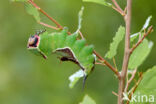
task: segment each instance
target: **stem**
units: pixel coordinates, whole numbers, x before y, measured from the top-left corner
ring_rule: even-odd
[[[117,8],[121,11],[123,11],[120,7],[116,1],[117,0],[112,0],[112,1]]]
[[[113,6],[112,7],[112,8],[122,15],[124,14],[117,8]]]
[[[124,56],[122,68],[121,75],[121,79],[120,77],[119,83],[118,96],[119,94],[118,99],[118,104],[123,104],[123,100],[122,97],[123,99],[123,94],[125,86],[125,82],[127,71],[128,65],[130,54],[130,33],[131,19],[131,10],[132,0],[127,0],[127,15],[125,17],[126,29],[125,44]]]
[[[132,95],[135,91],[141,81],[143,77],[143,75],[144,74],[140,73],[138,81],[136,83],[132,89],[130,90],[131,92],[128,97],[130,100],[132,96]],[[129,102],[128,100],[126,104],[129,104]]]
[[[116,92],[112,91],[112,95],[113,94],[118,97],[118,94]]]
[[[58,28],[63,29],[63,28],[56,20],[51,17],[43,10],[38,6],[31,0],[27,1],[31,4],[43,14],[47,17],[53,22],[57,25]]]
[[[128,90],[128,88],[130,84],[133,80],[135,77],[137,71],[137,67],[132,73],[131,77],[127,82],[125,89],[124,93],[125,92],[129,91]]]
[[[107,66],[103,63],[99,62],[95,62],[95,64],[100,65]]]
[[[98,57],[98,60],[102,63],[103,63],[109,68],[117,75],[118,79],[120,79],[120,74],[117,70],[116,68],[115,68],[108,62],[103,58],[94,50],[94,54]]]
[[[136,45],[133,46],[130,51],[130,54],[142,43],[146,36],[152,32],[153,28],[153,26],[150,26],[147,32],[145,32],[143,36],[136,44]]]
[[[46,27],[51,28],[55,30],[59,30],[59,28],[46,24],[42,22],[40,22],[38,23]]]
[[[113,60],[114,66],[118,72],[118,68],[117,67],[115,58],[113,56]]]
[[[84,37],[81,31],[80,30],[78,31],[82,39],[84,39]]]
[[[123,16],[125,16],[125,11],[123,11],[116,1],[117,0],[112,0],[112,1],[115,6],[113,6],[111,7]]]

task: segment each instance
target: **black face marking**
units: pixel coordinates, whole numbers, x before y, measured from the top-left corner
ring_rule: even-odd
[[[38,37],[33,36],[32,35],[29,39],[28,43],[29,47],[37,47],[38,39]]]

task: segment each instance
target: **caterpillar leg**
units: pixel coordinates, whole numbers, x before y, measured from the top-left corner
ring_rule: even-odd
[[[88,77],[88,75],[84,74],[83,79],[83,86],[82,90],[84,90],[86,81]]]

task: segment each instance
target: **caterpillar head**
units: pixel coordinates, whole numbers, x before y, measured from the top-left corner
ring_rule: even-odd
[[[44,56],[42,57],[46,59],[47,57],[47,55],[42,51],[41,50],[39,47],[41,41],[40,40],[41,37],[39,35],[35,34],[35,35],[29,37],[27,46],[28,50],[29,50],[33,53],[39,56]]]
[[[31,36],[28,41],[28,48],[31,48],[29,47],[33,48],[37,47],[39,45],[39,41],[40,37],[37,35],[33,35],[35,36]]]

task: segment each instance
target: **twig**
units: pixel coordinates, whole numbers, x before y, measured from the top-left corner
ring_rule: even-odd
[[[141,72],[139,76],[139,79],[136,84],[132,89],[133,89],[131,93],[134,93],[136,89],[141,81],[143,77],[143,73]]]
[[[102,57],[94,50],[94,52],[93,50],[94,54],[99,58],[98,60],[102,63],[99,65],[103,65],[108,67],[117,75],[118,79],[120,79],[120,75],[117,69],[115,68],[108,62]],[[82,33],[81,32],[80,30],[79,33],[82,39],[84,39],[84,37]]]
[[[113,56],[113,60],[114,66],[116,68],[117,72],[118,70],[115,59]]]
[[[56,27],[43,23],[44,22],[40,22],[38,23],[46,27],[51,28],[55,30],[57,30],[61,29]]]
[[[81,31],[80,30],[78,31],[82,39],[84,39],[84,37]]]
[[[125,7],[124,11],[125,15],[127,11],[127,7]]]
[[[120,75],[117,69],[115,68],[108,62],[102,57],[94,50],[94,52],[93,50],[94,54],[99,58],[98,60],[102,63],[100,64],[108,67],[117,75],[118,79],[120,79]],[[81,32],[80,30],[79,33],[82,39],[84,39],[84,37],[82,33]]]
[[[113,9],[117,11],[118,12],[123,16],[125,15],[125,13],[121,8],[116,1],[117,0],[112,0],[113,4],[114,2],[115,8],[113,5]]]
[[[36,8],[43,14],[46,16],[57,25],[58,28],[63,29],[63,28],[56,20],[51,17],[43,10],[38,6],[31,0],[27,1],[34,6]]]
[[[112,91],[112,95],[113,94],[118,97],[118,94],[116,92]]]
[[[122,15],[124,14],[120,11],[120,10],[113,6],[112,7],[113,9]]]
[[[117,8],[121,11],[123,12],[123,11],[120,7],[116,1],[117,0],[112,0],[112,1]]]
[[[115,68],[108,62],[104,59],[94,50],[94,54],[98,57],[99,61],[105,64],[106,64],[106,66],[110,68],[118,77],[120,80],[120,76],[119,72],[117,72]],[[51,17],[43,10],[38,6],[37,7],[37,3],[36,5],[32,0],[27,1],[34,6],[36,8],[42,13],[46,16],[53,22],[57,25],[58,28],[63,29],[63,28],[56,20]],[[72,34],[70,32],[67,34]],[[78,32],[80,33],[82,32]],[[81,35],[83,34],[79,34]]]
[[[108,67],[117,75],[118,79],[120,79],[120,75],[117,69],[115,68],[108,62],[102,57],[94,50],[94,52],[93,50],[94,54],[100,59],[98,59],[101,63],[101,65],[104,65]],[[81,32],[80,30],[79,33],[82,39],[84,39],[84,37],[82,33]]]
[[[147,29],[149,30],[145,33],[144,34],[142,38],[136,43],[137,44],[133,46],[130,51],[130,53],[131,55],[133,51],[142,43],[146,36],[152,32],[153,28],[153,26],[151,26]]]
[[[125,89],[125,92],[129,91],[128,90],[128,88],[131,82],[132,82],[135,77],[137,71],[137,67],[132,73],[131,77],[127,82]]]
[[[100,65],[107,66],[105,64],[97,62],[95,62],[95,64]]]
[[[144,74],[140,73],[139,78],[140,79],[136,82],[135,86],[129,91],[133,91],[129,94],[129,99],[131,99],[131,97],[135,91],[142,79],[142,75]],[[129,104],[129,102],[128,100],[126,104]]]
[[[130,31],[131,27],[130,29],[131,25],[131,10],[132,0],[127,0],[127,13],[125,17],[126,29],[125,44],[124,56],[123,61],[121,75],[121,79],[120,77],[119,83],[118,96],[119,94],[118,99],[118,104],[123,104],[123,94],[125,86],[125,82],[127,71],[128,65],[130,54]]]
[[[104,59],[95,51],[94,50],[94,54],[99,58],[98,60],[102,63],[103,63],[108,67],[117,75],[118,79],[120,79],[120,74],[117,70],[116,68],[115,68],[108,62]]]

